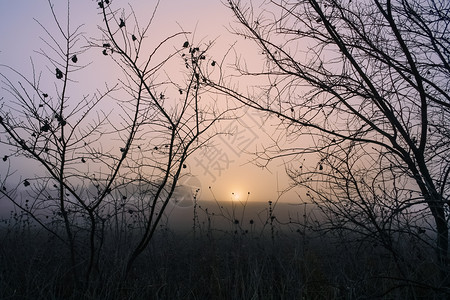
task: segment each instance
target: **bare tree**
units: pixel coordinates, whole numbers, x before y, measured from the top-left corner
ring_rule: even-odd
[[[158,5],[145,26],[141,27],[132,7],[129,12],[115,7],[108,1],[101,0],[95,5],[102,22],[100,39],[92,39],[81,33],[81,25],[74,28],[70,22],[70,5],[67,1],[67,20],[57,16],[52,1],[48,1],[55,20],[55,32],[42,26],[47,35],[44,41],[46,48],[38,52],[48,61],[47,70],[40,72],[33,67],[33,77],[29,78],[11,67],[2,65],[2,81],[5,94],[2,98],[0,117],[0,141],[9,152],[3,158],[3,164],[10,164],[0,172],[2,186],[1,197],[7,199],[68,246],[74,283],[90,286],[93,276],[101,275],[101,263],[106,260],[104,245],[108,241],[113,245],[115,236],[108,231],[120,222],[128,222],[129,217],[119,218],[129,213],[140,218],[138,240],[131,240],[135,245],[127,253],[125,275],[131,271],[134,262],[150,242],[171,198],[180,176],[187,173],[186,159],[197,149],[206,144],[215,133],[214,123],[225,116],[225,111],[219,112],[214,101],[200,100],[201,96],[207,92],[205,82],[199,71],[203,63],[209,62],[208,53],[211,44],[195,46],[188,38],[189,32],[177,32],[159,41],[154,41],[149,30]],[[77,82],[72,79],[77,73],[89,72],[89,55],[93,50],[98,56],[114,63],[122,73],[117,75],[118,83],[102,88],[80,100],[71,96],[82,88],[83,81]],[[35,175],[22,175],[20,170],[14,170],[14,162],[18,158],[36,166]],[[180,60],[181,71],[168,64],[174,60]],[[64,233],[54,228],[55,223],[64,225]],[[26,196],[22,198],[18,193],[25,188]],[[21,182],[13,187],[19,175]],[[106,107],[102,102],[108,101]]]
[[[128,162],[130,180],[139,180],[155,184],[155,193],[150,196],[144,231],[142,237],[130,256],[127,266],[127,273],[131,270],[132,264],[149,243],[158,225],[164,211],[173,193],[181,173],[186,167],[185,160],[194,151],[209,141],[214,134],[213,127],[216,121],[227,116],[227,109],[220,112],[214,101],[200,101],[201,95],[207,91],[205,73],[200,77],[203,62],[209,62],[208,51],[212,45],[195,46],[188,40],[183,40],[175,51],[169,53],[163,61],[156,64],[152,63],[157,50],[163,50],[166,44],[173,39],[186,37],[187,32],[179,32],[162,41],[155,47],[155,51],[146,57],[142,54],[144,47],[143,43],[152,20],[144,27],[140,28],[133,10],[129,18],[119,17],[119,12],[114,10],[105,2],[100,2],[106,27],[102,30],[106,39],[98,46],[103,48],[104,53],[112,56],[125,73],[129,82],[124,85],[131,96],[139,101],[133,107],[135,116],[129,119],[142,118],[134,126],[138,127],[133,133],[133,139],[141,142],[151,138],[150,147],[151,151],[142,151],[142,146],[138,147],[138,155]],[[171,58],[176,56],[182,58],[187,71],[181,82],[177,82],[168,75],[163,82],[155,82],[153,78]],[[127,142],[123,148],[123,155],[127,155],[131,145]],[[135,27],[130,26],[134,21]]]
[[[229,0],[227,4],[234,14],[238,24],[232,30],[237,34],[256,43],[265,62],[262,69],[250,70],[238,61],[236,66],[239,74],[259,78],[258,93],[239,93],[222,82],[215,83],[218,90],[241,101],[251,107],[278,117],[287,143],[282,144],[274,137],[275,144],[258,153],[263,164],[275,158],[291,159],[286,162],[288,171],[295,184],[308,188],[307,197],[317,203],[329,218],[331,228],[349,230],[375,239],[394,252],[393,243],[396,234],[404,233],[422,239],[425,226],[430,228],[429,237],[435,238],[435,262],[438,267],[438,282],[433,283],[434,287],[448,289],[449,223],[449,186],[450,161],[447,154],[450,149],[450,96],[449,92],[450,58],[449,42],[450,8],[448,1],[352,1],[345,0],[265,1],[260,7],[240,1]]]

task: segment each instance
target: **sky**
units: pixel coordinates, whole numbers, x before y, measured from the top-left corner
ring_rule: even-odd
[[[276,200],[278,193],[289,185],[284,169],[282,161],[276,161],[270,164],[268,170],[256,166],[250,162],[254,157],[246,152],[253,152],[268,144],[268,137],[272,130],[259,114],[248,110],[245,117],[230,122],[227,126],[235,127],[239,134],[234,137],[220,137],[214,141],[217,146],[207,151],[201,150],[187,160],[193,179],[187,178],[182,179],[184,184],[193,184],[201,188],[200,198],[208,200],[214,197],[218,200],[227,200],[249,198],[250,201],[263,201]],[[211,55],[222,57],[227,49],[232,45],[247,55],[249,64],[261,64],[260,58],[257,54],[257,50],[247,42],[230,33],[228,29],[233,22],[232,12],[219,0],[209,1],[202,0],[186,1],[165,0],[160,3],[150,30],[151,39],[157,41],[172,33],[182,30],[193,32],[192,40],[205,43],[215,40],[215,44]],[[14,1],[0,0],[0,64],[6,64],[30,75],[31,71],[30,58],[45,71],[47,67],[36,51],[46,46],[40,37],[46,34],[34,19],[38,21],[52,32],[56,31],[47,0],[18,0]],[[80,1],[71,1],[71,25],[84,24],[82,29],[89,36],[100,37],[97,27],[99,19],[98,11],[95,1],[84,0]],[[95,70],[95,76],[87,78],[85,74],[81,79],[91,89],[95,89],[96,85],[104,86],[104,81],[110,80],[115,74],[101,55],[97,53],[90,68]],[[128,3],[133,7],[142,26],[151,15],[155,1],[136,0],[127,2],[123,1],[126,9],[130,11]],[[54,1],[57,14],[66,15],[64,1]],[[292,191],[282,198],[283,201],[293,202],[297,201],[296,193]]]

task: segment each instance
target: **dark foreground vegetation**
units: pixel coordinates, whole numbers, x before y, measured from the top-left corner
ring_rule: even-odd
[[[198,224],[190,230],[174,230],[164,225],[160,227],[150,245],[138,259],[130,273],[124,278],[123,273],[129,249],[139,235],[139,228],[123,224],[118,231],[112,228],[107,229],[104,236],[102,257],[98,258],[99,264],[89,282],[77,285],[72,278],[67,252],[67,246],[53,236],[35,226],[25,217],[13,216],[2,221],[0,248],[0,299],[375,299],[439,299],[446,294],[433,279],[439,267],[431,259],[433,254],[412,239],[399,239],[391,251],[367,237],[362,239],[355,234],[319,232],[317,227],[307,223],[299,225],[296,221],[283,225],[275,218],[260,226],[250,218],[239,218],[220,228],[213,228],[203,221],[202,215],[196,217]],[[55,232],[62,229],[55,224]]]

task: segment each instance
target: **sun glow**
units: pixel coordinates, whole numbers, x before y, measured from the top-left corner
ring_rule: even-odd
[[[230,197],[231,201],[236,202],[246,202],[248,201],[250,196],[250,192],[242,193],[244,192],[234,191],[236,192],[231,192],[231,193]]]
[[[240,193],[238,192],[232,192],[231,195],[231,201],[239,201],[240,199]]]

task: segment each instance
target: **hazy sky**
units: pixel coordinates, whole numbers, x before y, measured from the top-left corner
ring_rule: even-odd
[[[254,157],[243,152],[251,152],[267,143],[266,134],[271,130],[255,112],[248,112],[248,117],[231,122],[229,126],[239,127],[240,135],[238,139],[224,138],[217,140],[218,147],[214,149],[217,153],[206,153],[201,151],[188,160],[191,171],[199,180],[202,190],[201,198],[206,199],[211,197],[208,187],[212,186],[215,196],[221,200],[231,199],[233,193],[246,197],[249,191],[251,195],[250,200],[259,201],[275,200],[277,193],[277,185],[280,190],[288,184],[281,161],[276,161],[270,165],[271,172],[259,168],[248,162]],[[219,0],[185,1],[165,0],[160,3],[153,25],[150,30],[151,38],[157,41],[172,33],[182,30],[195,32],[193,39],[198,42],[217,41],[211,54],[221,57],[230,46],[237,42],[236,49],[245,49],[246,54],[257,53],[257,49],[249,47],[249,43],[229,33],[227,29],[233,21],[232,12]],[[0,64],[7,64],[27,74],[31,74],[30,57],[37,62],[42,58],[34,51],[45,46],[39,36],[45,36],[45,31],[32,19],[35,18],[51,31],[56,30],[47,0],[0,0]],[[83,30],[88,37],[101,37],[96,25],[101,21],[95,1],[83,0],[81,1],[71,1],[71,21],[73,25],[84,24]],[[155,1],[136,0],[127,2],[122,1],[126,11],[130,11],[128,3],[133,7],[142,26],[151,15]],[[109,66],[97,61],[93,65],[95,78],[83,78],[88,86],[100,84],[110,76],[115,75],[107,72]],[[66,12],[63,0],[57,0],[54,9],[63,16]],[[284,200],[295,201],[292,193]],[[99,53],[98,56],[90,59],[103,59]],[[248,62],[259,64],[258,60]],[[101,73],[100,68],[104,69],[106,73]],[[112,3],[117,6],[117,0]],[[46,71],[45,64],[41,66]],[[260,58],[251,55],[248,57]]]

